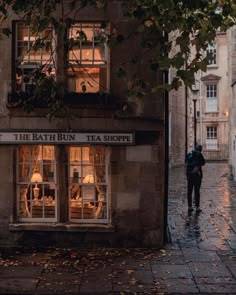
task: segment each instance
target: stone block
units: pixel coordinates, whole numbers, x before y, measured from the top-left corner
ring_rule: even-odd
[[[161,201],[160,195],[159,195],[155,193],[142,193],[140,199],[140,206],[141,210],[140,217],[142,223],[142,227],[145,228],[150,228],[154,226],[156,224],[161,224],[163,219],[163,207]]]
[[[111,151],[110,160],[113,161],[122,161],[120,160],[124,161],[125,159],[125,150],[124,146],[123,148],[119,146],[120,147],[113,146],[115,147],[112,147]]]
[[[153,175],[157,177],[159,176],[159,165],[155,164],[157,163],[141,163],[140,168],[140,175],[143,176],[149,175]]]
[[[130,172],[129,176],[125,176],[124,179],[124,186],[123,188],[125,192],[134,192],[139,191],[140,187],[140,182],[136,180],[140,178],[138,177],[137,177],[131,173]]]
[[[161,230],[148,230],[150,231],[146,231],[144,235],[144,245],[147,247],[160,246],[163,240],[162,234]]]
[[[126,159],[127,161],[136,162],[152,162],[152,147],[149,145],[144,145],[142,146],[136,146],[126,147]]]
[[[139,209],[140,199],[140,193],[118,193],[117,196],[117,210],[135,210]]]

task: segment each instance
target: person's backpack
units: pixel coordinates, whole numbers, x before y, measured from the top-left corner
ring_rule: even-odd
[[[194,150],[189,153],[188,154],[186,158],[187,172],[188,173],[195,174],[193,173],[198,173],[199,169],[200,169],[199,158],[197,152]]]

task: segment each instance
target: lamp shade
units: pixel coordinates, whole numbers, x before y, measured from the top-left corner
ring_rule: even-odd
[[[31,182],[33,183],[42,182],[42,177],[40,173],[39,172],[35,172],[35,174],[34,172],[31,178]]]
[[[83,183],[94,183],[94,176],[91,174],[88,174],[88,176],[87,174],[83,180]]]

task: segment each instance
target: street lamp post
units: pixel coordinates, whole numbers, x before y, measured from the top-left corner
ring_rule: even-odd
[[[196,137],[197,135],[197,124],[196,111],[196,107],[197,97],[193,97],[193,103],[194,119],[194,148],[196,147],[197,143]]]

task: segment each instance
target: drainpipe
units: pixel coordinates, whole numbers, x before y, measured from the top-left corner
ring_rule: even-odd
[[[187,155],[188,151],[188,90],[186,85],[185,87],[185,156]]]
[[[165,173],[164,174],[164,242],[168,242],[170,238],[169,236],[168,229],[168,196],[169,176],[169,94],[167,90],[165,90],[164,93],[164,143],[165,147],[164,164]],[[164,84],[168,84],[168,71],[166,70],[163,75],[163,82]]]

